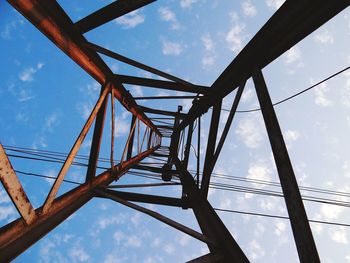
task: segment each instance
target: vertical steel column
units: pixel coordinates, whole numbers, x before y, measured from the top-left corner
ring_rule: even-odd
[[[253,78],[257,94],[261,109],[271,146],[282,187],[288,212],[300,261],[303,263],[321,262],[320,261],[316,247],[305,210],[301,197],[296,179],[280,127],[271,101],[263,75],[261,70],[255,70],[254,73]]]
[[[218,128],[219,124],[222,101],[221,98],[213,107],[213,108],[210,127],[207,146],[205,159],[204,163],[202,180],[201,187],[201,193],[204,198],[206,198],[208,194],[209,185],[210,181],[211,171],[210,167],[212,167],[212,163],[214,155],[215,148]]]
[[[185,150],[183,164],[184,162],[184,167],[187,169],[188,164],[189,160],[190,150],[192,141],[193,127],[193,123],[191,123],[188,128],[188,131],[186,145]]]
[[[126,158],[127,160],[131,158],[132,156],[132,152],[134,137],[135,130],[133,129],[135,121],[136,121],[136,117],[134,114],[132,117],[130,129],[130,133],[131,133],[130,137],[130,141],[128,145],[127,158]]]
[[[212,254],[213,253],[223,254],[224,258],[223,262],[231,262],[244,263],[249,261],[240,247],[230,233],[213,208],[207,200],[201,196],[200,191],[196,185],[192,176],[184,166],[177,156],[173,156],[174,163],[180,174],[180,179],[184,190],[193,208],[193,210],[203,234],[216,244],[214,245],[207,244]]]
[[[88,181],[95,177],[96,172],[97,162],[100,150],[100,145],[101,143],[104,124],[108,102],[108,97],[107,95],[98,113],[97,114],[95,122],[92,143],[91,145],[89,158],[88,167],[86,175],[86,181]],[[100,92],[100,97],[104,89],[109,88],[107,83],[107,85],[103,85]]]

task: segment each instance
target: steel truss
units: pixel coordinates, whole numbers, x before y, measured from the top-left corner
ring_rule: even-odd
[[[349,0],[287,0],[262,28],[210,87],[196,85],[87,41],[83,34],[111,20],[154,2],[156,0],[118,0],[74,23],[56,1],[32,0],[9,0],[7,1],[31,22],[58,47],[97,81],[101,84],[101,92],[98,100],[61,169],[42,207],[34,209],[27,197],[2,146],[0,148],[0,179],[8,194],[22,217],[0,228],[0,257],[2,261],[10,261],[41,238],[94,197],[107,198],[153,217],[207,244],[210,253],[189,262],[250,262],[245,254],[207,200],[208,191],[211,175],[228,133],[247,79],[253,78],[257,94],[281,183],[300,262],[320,262],[318,254],[287,150],[262,72],[263,68],[301,40],[348,6]],[[147,87],[187,92],[193,94],[186,96],[139,97],[135,99],[193,99],[193,105],[188,113],[159,110],[140,106],[122,84],[135,84]],[[94,122],[93,137],[85,183],[58,197],[57,192],[83,141]],[[199,181],[199,155],[197,161],[197,175],[195,179],[187,169],[195,121],[198,126],[198,153],[200,149],[200,117],[211,107],[213,108],[205,157],[203,175]],[[132,114],[129,134],[120,162],[114,164],[114,139],[115,99]],[[157,204],[192,209],[200,227],[202,234],[160,214],[138,205],[132,202]],[[110,169],[96,175],[97,164],[109,95],[112,108],[112,123]],[[168,182],[159,184],[109,185],[129,171],[129,169],[148,171],[162,176],[163,180],[170,181],[173,176],[179,177],[181,183]],[[168,80],[157,80],[114,74],[98,54],[103,54],[120,61],[162,77]],[[126,187],[131,188],[181,184],[183,191],[182,196],[177,198],[117,191],[114,189]],[[216,146],[222,99],[236,88],[238,89],[224,129]],[[151,156],[158,165],[145,165],[139,163],[145,158]],[[163,147],[161,137],[171,137],[170,147]],[[181,143],[185,148],[183,156],[178,156]],[[140,135],[140,125],[145,125],[145,133]],[[133,156],[133,149],[136,140],[137,154]],[[159,115],[152,118],[147,117],[148,113]],[[186,143],[183,142],[187,132]]]

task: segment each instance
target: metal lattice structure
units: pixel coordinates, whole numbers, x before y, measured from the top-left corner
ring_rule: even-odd
[[[210,87],[195,85],[179,78],[126,57],[87,41],[83,34],[105,23],[151,3],[156,0],[118,0],[74,23],[56,1],[32,0],[7,0],[10,4],[32,23],[68,56],[97,81],[101,84],[101,92],[98,100],[61,169],[43,205],[37,209],[33,208],[16,175],[2,146],[0,150],[0,180],[19,212],[21,217],[0,229],[0,257],[2,262],[10,261],[37,241],[94,197],[108,198],[151,216],[207,244],[210,253],[189,262],[249,262],[249,260],[214,210],[207,198],[211,175],[229,130],[247,79],[253,79],[273,153],[281,184],[300,261],[305,262],[316,262],[320,261],[288,153],[264,79],[262,69],[285,52],[348,6],[350,1],[346,0],[287,0],[260,30]],[[96,175],[97,164],[109,95],[112,107],[112,120],[114,120],[114,100],[118,100],[121,105],[133,115],[128,138],[119,164],[113,164],[114,132],[111,143],[111,169]],[[169,182],[173,176],[179,177],[183,190],[182,197],[176,198],[116,191],[108,187],[111,183],[125,174],[130,169],[147,170]],[[180,110],[173,112],[143,107],[137,104],[135,98],[125,89],[124,84],[132,84],[176,91],[192,92],[193,104],[187,114]],[[187,169],[195,120],[200,126],[200,117],[212,107],[212,111],[202,177],[199,185],[199,170],[196,180]],[[94,122],[93,137],[85,183],[57,197],[58,190],[84,139]],[[187,209],[192,209],[201,229],[200,233],[155,212],[133,203],[137,202],[166,205]],[[114,74],[98,54],[102,54],[162,77],[168,80],[159,80]],[[221,135],[218,130],[222,99],[236,89],[238,89],[227,121]],[[167,159],[166,164],[161,166],[143,166],[139,162],[149,155]],[[154,119],[147,117],[148,112],[157,115],[161,118],[171,118],[173,125],[154,124]],[[187,139],[183,158],[179,158],[178,151],[181,135],[186,133]],[[171,137],[170,147],[162,145],[162,137]],[[145,134],[140,134],[140,124],[145,126]],[[137,155],[132,155],[135,144],[137,148]],[[150,99],[162,99],[159,97],[146,97]]]

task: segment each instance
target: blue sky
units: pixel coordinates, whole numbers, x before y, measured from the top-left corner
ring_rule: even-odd
[[[242,0],[238,1],[220,0],[162,0],[151,4],[145,8],[113,21],[85,34],[87,40],[197,84],[210,86],[219,75],[283,2],[279,0]],[[65,152],[69,151],[98,97],[100,86],[5,1],[0,3],[0,47],[2,51],[0,63],[0,140],[3,145]],[[207,248],[201,243],[153,219],[108,200],[94,199],[54,230],[17,258],[16,262],[182,262],[207,253]],[[350,142],[348,136],[350,129],[350,72],[345,73],[294,99],[275,107],[298,181],[300,185],[350,193]],[[350,12],[348,8],[263,69],[273,102],[279,101],[350,65]],[[253,179],[279,182],[260,111],[236,115],[221,155],[215,169],[216,173]],[[248,257],[253,262],[298,262],[289,222],[285,220],[218,212],[220,216]],[[281,215],[287,215],[283,199],[243,193],[210,189],[209,198],[214,207]],[[317,224],[311,226],[322,262],[350,262],[350,228]],[[349,223],[350,211],[344,207],[310,202],[304,202],[309,219]],[[41,206],[53,181],[39,178],[18,175],[33,205]],[[58,1],[74,22],[111,1]],[[11,158],[14,169],[55,176],[61,167],[57,164]],[[117,103],[116,156],[120,155],[129,129],[130,115]],[[195,229],[199,229],[191,211],[147,205],[152,208]],[[0,227],[19,216],[0,186]],[[115,73],[154,78],[158,77],[102,56]],[[248,80],[239,108],[243,110],[258,107],[252,80]],[[168,102],[143,101],[142,105],[175,111],[178,105],[183,105],[185,112],[191,105],[191,100]],[[126,86],[134,96],[183,94],[134,86]],[[109,158],[110,116],[107,114],[101,156]],[[179,196],[182,189],[174,187],[143,190],[148,193]],[[85,168],[73,166],[65,178],[77,181],[84,181]],[[212,182],[279,190],[256,184],[250,184],[215,177]],[[211,111],[203,117],[202,143],[207,140],[207,130]],[[143,182],[147,180],[126,174],[119,182],[124,183]],[[88,155],[91,141],[90,133],[78,154]],[[234,92],[224,99],[223,108],[230,109]],[[222,130],[228,114],[223,110],[219,129]],[[350,202],[349,197],[319,196]],[[60,194],[75,186],[63,183]],[[189,169],[195,169],[195,159],[192,151]],[[205,148],[204,142],[200,157],[204,160]],[[302,190],[304,196],[317,194]]]

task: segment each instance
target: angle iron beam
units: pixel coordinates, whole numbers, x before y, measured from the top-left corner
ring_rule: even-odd
[[[111,70],[96,52],[86,47],[87,41],[75,27],[73,23],[59,4],[55,1],[21,0],[8,0],[9,3],[15,8],[67,55],[98,82],[102,85],[111,79],[115,89],[115,96],[124,107],[134,115],[136,115],[148,126],[155,130],[156,133],[160,135],[159,131],[155,128],[153,124],[142,111],[128,91],[122,86],[121,82],[115,79]]]
[[[19,180],[1,143],[0,146],[0,180],[4,188],[21,216],[24,220],[26,224],[30,224],[36,220],[36,214]]]
[[[90,180],[96,175],[96,171],[99,154],[100,150],[100,146],[101,144],[105,118],[108,101],[108,97],[106,96],[102,105],[97,114],[95,122],[93,135],[92,142],[90,150],[88,165],[87,171],[86,174],[86,181]],[[107,85],[103,85],[101,89],[100,95],[102,95],[104,90],[104,89],[108,89]]]
[[[192,142],[193,126],[193,121],[188,127],[187,138],[185,150],[184,155],[184,161],[183,159],[184,167],[187,169],[188,164],[189,160],[191,144]]]
[[[105,197],[115,201],[128,207],[148,215],[164,223],[197,239],[208,244],[212,244],[211,240],[209,239],[204,235],[175,221],[158,213],[146,208],[125,200],[121,198],[114,195],[112,195],[105,190],[100,189],[96,189],[95,192],[96,193],[101,196],[105,196]]]
[[[138,97],[134,97],[135,100],[155,100],[172,99],[194,99],[198,96],[179,96],[181,95],[177,96],[176,95],[174,96],[150,96]]]
[[[248,263],[249,261],[242,250],[234,239],[209,202],[201,196],[200,192],[191,174],[184,167],[181,161],[175,156],[173,156],[173,160],[176,167],[180,174],[180,179],[188,199],[193,208],[193,210],[203,234],[209,238],[217,245],[215,246],[208,245],[210,251],[215,254],[216,253],[222,254],[224,258],[223,262],[231,262]]]
[[[218,263],[223,262],[224,258],[222,254],[214,254],[211,253],[204,255],[194,259],[186,262],[187,263]]]
[[[142,106],[139,107],[144,111],[144,112],[149,113],[161,115],[172,116],[181,118],[185,118],[186,116],[186,114],[184,113],[175,112],[162,110],[150,108]]]
[[[350,0],[337,0],[339,1],[327,0],[322,1],[312,0],[307,1],[300,0],[296,1],[286,1],[265,24],[222,73],[212,85],[207,95],[198,100],[198,102],[193,104],[188,114],[187,118],[183,120],[178,129],[183,129],[198,117],[203,114],[220,99],[224,97],[234,89],[238,87],[241,82],[246,80],[252,76],[255,67],[262,69],[315,30],[331,19],[344,9],[349,6]]]
[[[108,22],[131,12],[149,4],[157,0],[118,0],[98,10],[76,22],[75,25],[80,31],[81,33],[85,33]]]
[[[256,70],[253,76],[253,80],[260,105],[266,128],[270,142],[282,188],[291,224],[300,262],[320,262],[317,250],[304,206],[301,197],[298,185],[283,137],[268,91],[262,72],[260,70]]]
[[[1,260],[5,262],[9,262],[36,242],[57,226],[92,198],[92,190],[97,187],[110,184],[110,183],[119,178],[129,170],[132,165],[139,162],[148,156],[153,152],[159,148],[159,146],[157,146],[136,156],[122,164],[116,165],[114,169],[115,173],[111,173],[111,169],[104,172],[94,178],[90,181],[83,184],[75,188],[55,199],[52,204],[52,208],[45,214],[42,213],[42,207],[36,209],[35,212],[37,216],[36,220],[29,225],[25,224],[24,219],[20,218],[0,228],[0,250]]]
[[[62,183],[65,176],[68,171],[86,136],[95,118],[106,98],[108,99],[108,95],[109,89],[105,87],[102,91],[101,95],[96,103],[94,107],[75,142],[68,155],[59,172],[57,177],[52,186],[43,206],[43,213],[47,213],[51,207],[51,206]]]
[[[125,63],[141,69],[157,75],[172,81],[182,84],[186,86],[192,86],[193,84],[174,76],[170,75],[170,74],[151,67],[139,62],[126,57],[102,47],[92,43],[88,42],[87,41],[86,46],[95,51]]]
[[[118,197],[128,201],[143,203],[155,204],[168,206],[179,207],[188,207],[189,205],[186,201],[179,198],[176,198],[160,196],[145,194],[136,193],[120,191],[108,190],[110,189],[103,189],[104,192],[109,194],[109,195]],[[100,197],[104,197],[106,196],[102,195],[97,194],[99,198]]]
[[[208,139],[205,158],[202,178],[201,187],[201,193],[204,198],[207,198],[208,193],[211,174],[213,166],[213,159],[214,155],[218,129],[219,125],[221,109],[222,104],[222,100],[219,100],[213,107],[210,126]]]
[[[116,78],[122,82],[124,84],[138,85],[141,86],[153,88],[163,89],[175,91],[179,91],[200,94],[205,94],[208,92],[209,88],[204,86],[194,85],[188,86],[180,83],[162,80],[153,79],[124,75],[119,74],[115,74]]]
[[[220,139],[216,148],[215,151],[212,163],[211,171],[212,171],[219,156],[230,128],[235,114],[241,97],[244,89],[245,84],[245,80],[239,87],[235,96],[234,102],[233,103],[223,131],[221,135]]]
[[[134,114],[132,117],[130,128],[130,141],[128,145],[127,155],[127,159],[130,159],[132,156],[132,151],[133,147],[134,137],[135,132],[133,128],[136,120],[136,118]],[[149,146],[148,149],[150,148]]]

